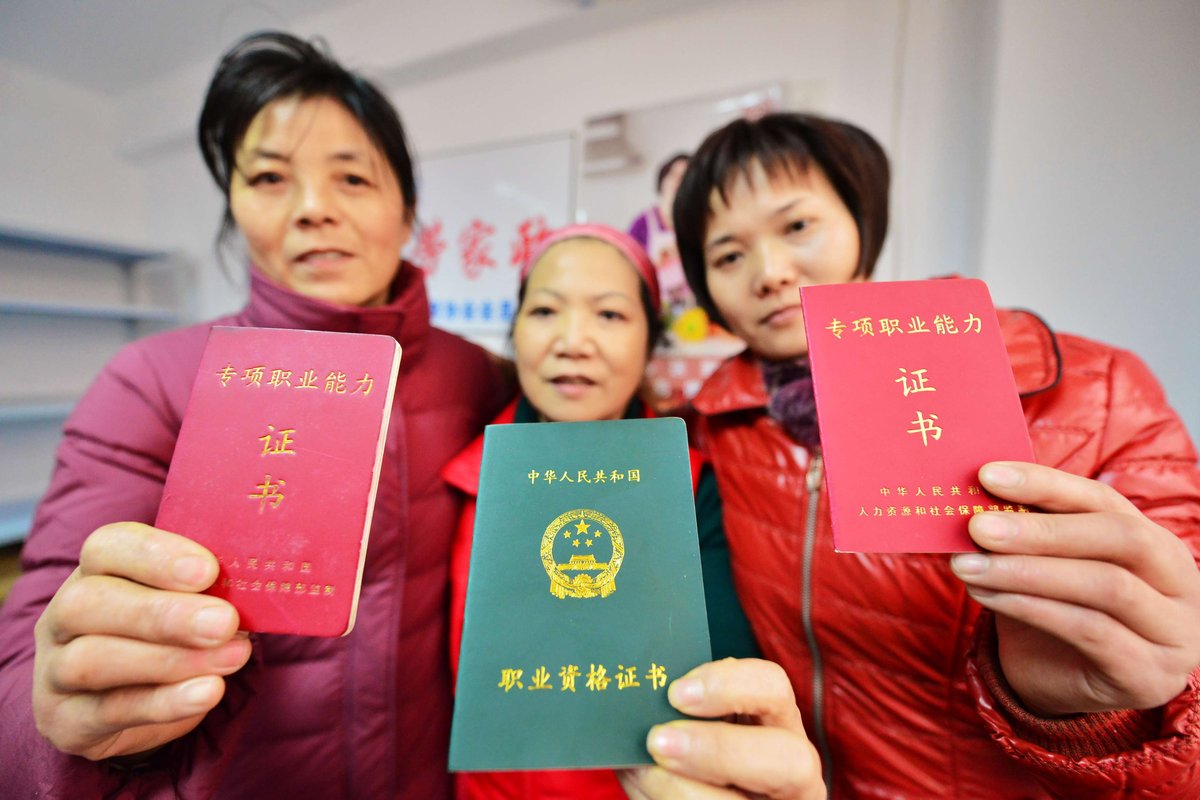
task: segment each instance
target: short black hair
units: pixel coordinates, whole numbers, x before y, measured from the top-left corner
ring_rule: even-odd
[[[255,116],[269,103],[285,97],[311,98],[324,96],[339,103],[358,121],[373,144],[383,153],[397,179],[409,221],[415,216],[417,195],[414,165],[400,117],[382,92],[369,81],[338,64],[321,41],[308,42],[285,32],[269,31],[247,35],[222,56],[208,89],[198,124],[198,143],[209,171],[227,201],[219,241],[224,241],[235,225],[228,202],[238,147]]]
[[[685,274],[698,304],[718,323],[725,324],[708,290],[703,246],[712,214],[710,198],[714,190],[724,201],[737,178],[748,177],[754,164],[759,164],[770,178],[792,173],[802,173],[815,165],[825,173],[857,224],[860,242],[855,277],[870,278],[887,234],[890,169],[884,149],[869,133],[849,123],[804,113],[771,113],[755,120],[737,119],[709,135],[691,158],[672,207],[677,245]]]
[[[674,154],[661,164],[658,170],[655,187],[657,193],[661,191],[662,185],[667,175],[671,169],[677,162],[682,161],[687,162],[690,158],[690,154],[686,152],[679,152]]]

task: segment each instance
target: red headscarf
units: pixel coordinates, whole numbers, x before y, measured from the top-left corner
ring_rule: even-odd
[[[606,225],[585,223],[567,225],[552,232],[536,246],[521,268],[520,280],[523,284],[533,267],[552,246],[561,242],[577,238],[592,238],[609,244],[616,248],[636,270],[648,290],[652,308],[657,309],[661,307],[661,299],[656,270],[642,246],[626,233]]]

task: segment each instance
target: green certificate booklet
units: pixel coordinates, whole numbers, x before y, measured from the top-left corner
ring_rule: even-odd
[[[450,750],[450,769],[457,771],[633,766],[652,763],[644,745],[650,726],[681,717],[667,704],[666,685],[711,657],[700,566],[690,465],[683,420],[671,418],[598,422],[491,425],[486,432]]]

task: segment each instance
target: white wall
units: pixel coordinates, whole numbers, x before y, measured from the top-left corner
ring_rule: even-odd
[[[1189,347],[1199,338],[1191,291],[1200,233],[1193,220],[1200,203],[1200,151],[1194,144],[1200,124],[1200,5],[1190,0],[1080,2],[1076,0],[636,0],[599,0],[592,9],[547,0],[452,0],[452,5],[368,0],[309,17],[294,31],[326,34],[337,56],[381,81],[401,109],[418,155],[567,131],[580,132],[587,117],[771,82],[821,89],[822,107],[875,133],[894,157],[893,224],[878,276],[890,280],[956,272],[987,278],[1000,303],[1034,307],[1056,326],[1126,345],[1146,356],[1194,432],[1200,430],[1200,389]],[[0,88],[0,182],[0,222],[181,246],[197,261],[202,279],[194,301],[199,314],[212,314],[238,305],[242,294],[217,271],[211,248],[221,206],[195,152],[192,129],[216,51],[208,63],[197,64],[111,102],[7,70]]]
[[[748,107],[759,107],[765,103],[771,109],[794,108],[819,113],[823,111],[824,86],[815,83],[802,86],[792,85],[785,103],[781,85],[745,87],[747,91],[706,96],[677,103],[655,105],[648,108],[619,110],[623,121],[623,138],[636,160],[621,167],[588,173],[588,164],[584,161],[578,194],[578,211],[583,211],[583,218],[603,221],[621,227],[660,201],[655,187],[659,169],[668,159],[679,153],[691,153],[711,131],[743,115]]]
[[[1028,306],[1040,312],[1059,330],[1076,332],[1133,349],[1155,370],[1194,436],[1200,434],[1200,314],[1200,224],[1200,4],[1187,0],[1132,3],[1115,0],[1081,3],[1006,0],[1002,4],[986,210],[982,273],[999,303]]]
[[[919,2],[905,3],[897,36],[900,40],[894,106],[896,138],[890,149],[894,179],[892,198],[893,225],[889,245],[898,266],[896,275],[913,279],[949,273],[978,276],[981,245],[995,61],[997,7],[995,2]]]
[[[696,11],[652,20],[640,25],[557,44],[550,43],[500,63],[427,82],[395,86],[394,96],[410,125],[419,150],[457,148],[498,139],[530,137],[549,130],[580,130],[584,119],[608,111],[642,107],[790,78],[806,79],[831,72],[839,57],[840,2],[745,1],[703,5]],[[812,31],[811,42],[799,48],[797,30]]]
[[[146,243],[143,171],[118,156],[116,112],[110,99],[0,60],[0,188],[0,225],[136,246]]]
[[[193,294],[188,303],[188,310],[194,319],[209,318],[237,310],[245,303],[246,285],[245,264],[237,258],[228,258],[225,266],[219,263],[214,249],[224,205],[223,198],[205,168],[195,143],[188,141],[190,147],[165,150],[139,159],[151,190],[146,216],[148,227],[159,246],[184,251],[195,275]]]

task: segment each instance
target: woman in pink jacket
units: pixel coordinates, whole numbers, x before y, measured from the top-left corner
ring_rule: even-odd
[[[400,120],[382,93],[310,44],[285,34],[258,34],[228,51],[212,80],[199,125],[201,150],[227,202],[226,228],[243,236],[251,259],[249,304],[217,324],[371,333],[395,336],[404,351],[386,444],[355,630],[342,639],[240,634],[237,611],[223,600],[200,593],[218,576],[215,556],[190,540],[151,527],[210,323],[170,332],[129,345],[105,368],[67,422],[55,473],[23,553],[24,576],[16,583],[0,617],[0,793],[7,797],[402,797],[424,800],[452,794],[446,765],[451,699],[446,650],[446,587],[449,549],[461,501],[437,473],[503,405],[511,390],[485,351],[431,327],[422,273],[398,257],[413,224],[417,198],[413,169]]]

